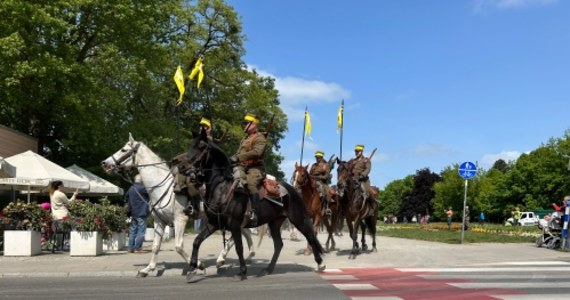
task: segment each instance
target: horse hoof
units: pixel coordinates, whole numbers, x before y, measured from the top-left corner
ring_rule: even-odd
[[[362,251],[367,251],[368,250],[368,246],[367,245],[363,245],[362,247]]]
[[[318,265],[318,266],[316,271],[320,273],[323,272],[324,272],[325,268],[326,270],[326,266],[325,264],[322,264]]]
[[[138,271],[136,277],[137,278],[144,278],[148,276],[148,273],[143,273],[145,272]]]
[[[269,275],[274,271],[267,268],[265,268],[261,270],[258,276],[260,277]]]
[[[197,265],[197,268],[200,270],[205,270],[206,268],[205,264],[201,261],[199,261]]]
[[[242,281],[247,279],[247,275],[245,274],[236,274],[235,276],[234,274],[232,281],[237,282]]]
[[[218,268],[222,267],[225,263],[225,261],[221,260],[223,261],[217,261],[216,264],[216,268]]]

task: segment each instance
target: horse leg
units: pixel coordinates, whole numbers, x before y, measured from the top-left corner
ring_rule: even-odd
[[[252,239],[251,232],[249,229],[250,228],[242,228],[241,230],[242,234],[246,239],[247,245],[248,243],[249,254],[246,260],[251,260],[251,258],[255,256],[255,246]],[[261,238],[260,241],[261,243]]]
[[[234,243],[233,234],[232,237],[231,237],[226,241],[225,246],[221,251],[217,259],[216,264],[216,268],[219,268],[225,264],[225,258],[226,258],[229,251],[234,245]]]
[[[155,270],[158,253],[160,249],[165,229],[166,224],[163,223],[158,220],[154,222],[154,236],[152,250],[151,258],[149,264],[143,269],[138,271],[136,277],[147,277],[149,273]]]
[[[262,271],[266,274],[272,274],[273,271],[281,251],[283,247],[283,242],[280,233],[280,228],[282,223],[285,219],[278,219],[272,221],[268,223],[271,235],[273,236],[274,252],[272,258],[269,264],[265,270]]]
[[[360,222],[361,233],[362,231],[361,241],[362,247],[361,247],[363,252],[366,251],[367,251],[368,247],[366,243],[366,238],[365,240],[366,232],[366,225],[365,223],[366,219]]]
[[[186,215],[183,215],[175,219],[174,226],[175,238],[174,236],[175,246],[175,250],[184,260],[189,267],[190,261],[190,257],[183,247],[184,243],[184,233],[186,225],[188,218]],[[198,266],[201,270],[205,268],[204,264],[200,261],[198,261]]]
[[[233,241],[234,239],[235,250],[238,257],[240,266],[240,270],[238,274],[234,275],[233,281],[239,281],[247,279],[247,268],[245,260],[243,254],[243,246],[241,226],[240,222],[234,219],[230,225]]]
[[[312,246],[314,259],[317,264],[317,271],[321,272],[325,270],[326,266],[322,257],[323,249],[316,236],[312,227],[308,216],[307,215],[292,213],[294,214],[290,214],[290,221],[305,237],[310,245]]]
[[[203,228],[195,239],[193,245],[190,263],[190,268],[187,274],[187,282],[190,283],[195,282],[201,279],[201,276],[205,274],[205,269],[200,269],[199,264],[198,258],[199,250],[201,243],[218,229],[218,228],[213,225],[207,222],[205,228]]]
[[[377,221],[376,216],[371,216],[367,221],[368,227],[371,235],[372,241],[372,250],[373,252],[377,252],[376,241],[376,225]]]

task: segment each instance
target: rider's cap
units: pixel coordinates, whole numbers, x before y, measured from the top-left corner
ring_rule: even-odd
[[[363,151],[364,147],[364,145],[359,145],[361,144],[355,146],[355,151]]]
[[[210,120],[206,119],[207,118],[202,118],[199,124],[202,125],[204,125],[210,128],[211,128],[211,124]]]
[[[247,122],[259,123],[260,121],[258,117],[255,114],[249,113],[244,117],[244,120],[249,121]]]
[[[316,157],[322,157],[324,156],[324,152],[322,151],[316,151],[315,154]]]

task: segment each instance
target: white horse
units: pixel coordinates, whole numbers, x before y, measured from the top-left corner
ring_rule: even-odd
[[[146,189],[149,195],[149,205],[154,221],[154,229],[155,233],[154,237],[150,262],[144,269],[138,271],[137,277],[146,277],[148,273],[154,271],[156,267],[157,256],[161,246],[163,236],[167,225],[174,224],[175,240],[175,251],[180,254],[186,263],[189,264],[190,258],[183,248],[183,237],[186,225],[189,218],[183,212],[188,200],[184,195],[179,195],[174,193],[174,188],[175,178],[165,161],[164,161],[144,144],[133,139],[132,135],[129,134],[129,141],[119,151],[102,161],[102,166],[107,173],[116,172],[133,168],[137,168]],[[204,268],[203,262],[199,262],[199,268]]]

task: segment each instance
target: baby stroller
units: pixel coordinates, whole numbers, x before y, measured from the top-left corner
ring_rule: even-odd
[[[539,229],[542,229],[542,233],[537,239],[536,244],[538,248],[544,246],[549,249],[558,249],[561,245],[561,238],[563,213],[558,211],[553,213],[551,217],[548,221],[543,219],[540,220],[538,225]]]

